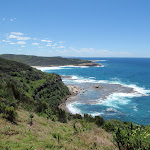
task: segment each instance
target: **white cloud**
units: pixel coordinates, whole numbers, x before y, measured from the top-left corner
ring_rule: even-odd
[[[21,50],[23,49],[19,49],[17,50]]]
[[[13,44],[16,44],[12,42],[8,44],[15,45]]]
[[[32,38],[28,37],[24,37],[16,35],[10,34],[12,35],[9,35],[8,39],[12,39],[21,40],[28,40]]]
[[[32,38],[28,37],[23,37],[24,34],[20,32],[11,32],[7,39],[12,39],[21,40],[25,41],[23,40],[28,40]]]
[[[23,33],[19,32],[12,32],[9,34],[18,35],[25,35]]]
[[[21,47],[27,47],[23,45],[22,45]]]
[[[18,37],[17,40],[28,40],[32,38],[29,37]]]
[[[43,42],[51,43],[53,41],[47,40],[40,40]]]
[[[132,55],[132,53],[120,51],[110,50],[102,49],[86,48],[82,48],[78,49],[71,47],[70,46],[67,54],[66,52],[66,57],[67,55],[70,56],[76,56],[91,57],[126,57],[124,56],[128,57],[131,57]]]
[[[58,46],[60,47],[56,47],[59,48],[66,48],[63,46]]]
[[[9,39],[12,38],[16,38],[17,40],[18,36],[14,35],[9,35],[8,39],[9,37]]]
[[[42,42],[46,42],[48,40],[41,40]]]
[[[39,45],[39,43],[32,43],[32,45]]]
[[[27,43],[23,41],[22,41],[18,41],[17,43],[21,45],[23,45]]]
[[[7,42],[8,43],[12,41],[2,40],[2,42]]]

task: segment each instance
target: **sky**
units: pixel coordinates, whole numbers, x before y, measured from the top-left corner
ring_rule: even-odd
[[[0,0],[0,54],[21,54],[43,56],[53,56],[76,57],[146,57],[150,58],[150,0]]]

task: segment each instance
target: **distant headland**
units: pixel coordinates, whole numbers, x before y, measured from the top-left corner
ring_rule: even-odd
[[[1,55],[0,56],[0,57],[11,60],[14,60],[15,61],[24,63],[30,66],[48,67],[59,66],[66,66],[70,65],[75,66],[103,66],[90,60],[85,60],[73,58],[54,57],[45,57],[29,55],[23,55],[7,54],[3,54]]]

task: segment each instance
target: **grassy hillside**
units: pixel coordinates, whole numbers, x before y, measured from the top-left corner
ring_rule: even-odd
[[[18,125],[12,124],[7,121],[4,119],[0,118],[0,149],[5,150],[39,150],[59,150],[57,149],[66,150],[86,150],[91,149],[96,150],[94,149],[103,150],[110,150],[117,149],[112,142],[112,136],[108,133],[102,129],[97,127],[95,124],[91,123],[87,123],[81,120],[71,121],[66,124],[58,122],[54,122],[43,117],[40,117],[35,114],[34,113],[33,124],[34,125],[30,126],[28,116],[29,116],[29,112],[22,110],[23,109],[17,111],[18,115],[17,120]],[[74,125],[74,121],[76,125],[77,130],[75,130]]]
[[[57,66],[72,65],[79,65],[84,64],[85,66],[87,62],[88,64],[89,65],[98,65],[96,64],[91,61],[84,60],[71,58],[54,57],[40,57],[36,56],[24,55],[20,55],[6,54],[2,54],[4,55],[0,55],[0,57],[12,60],[19,62],[21,62],[31,66]]]

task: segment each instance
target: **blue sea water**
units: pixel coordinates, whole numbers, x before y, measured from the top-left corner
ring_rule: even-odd
[[[70,82],[87,83],[85,82],[92,83],[110,83],[119,84],[123,85],[127,87],[132,87],[137,93],[132,94],[116,93],[110,95],[103,102],[95,104],[89,104],[73,103],[67,106],[74,112],[79,113],[85,114],[83,113],[88,113],[92,115],[98,115],[102,116],[105,120],[112,119],[118,119],[124,121],[129,121],[136,122],[140,124],[146,124],[144,125],[150,124],[150,67],[150,58],[81,58],[88,60],[96,60],[96,63],[99,63],[103,65],[103,67],[54,67],[50,69],[46,69],[45,72],[50,73],[54,72],[60,75],[72,76],[72,78],[76,80],[70,81],[64,80],[65,83]],[[93,96],[93,97],[100,101],[100,98],[98,99],[97,96]]]

